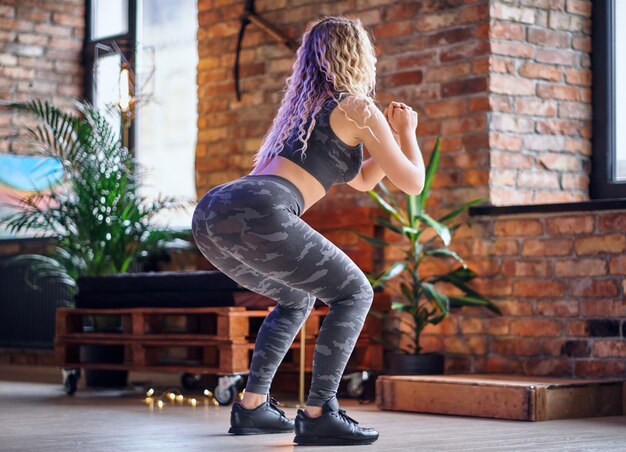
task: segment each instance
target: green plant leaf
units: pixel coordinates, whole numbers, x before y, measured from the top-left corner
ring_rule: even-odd
[[[449,220],[457,216],[463,212],[463,211],[472,206],[480,203],[485,199],[481,198],[477,198],[464,204],[455,210],[437,219],[437,221],[442,222],[448,221]]]
[[[406,283],[402,282],[404,283],[400,283],[401,292],[411,305],[415,305],[417,302],[419,297],[415,294],[413,289],[409,287]]]
[[[401,312],[407,312],[411,310],[411,306],[409,305],[398,302],[392,302],[391,305],[391,309]]]
[[[425,171],[425,178],[423,191],[417,196],[419,203],[417,209],[416,214],[423,213],[425,208],[427,199],[436,173],[439,166],[441,141],[439,134],[436,139],[435,145],[431,154],[430,159]]]
[[[435,325],[439,323],[448,316],[448,312],[445,313],[437,316],[436,316],[429,320],[429,323],[434,324],[436,324]]]
[[[494,304],[489,300],[481,297],[465,296],[460,296],[456,295],[450,297],[451,306],[455,307],[468,306],[483,306],[487,308],[497,314],[501,315],[502,313],[500,309]]]
[[[422,287],[427,298],[432,301],[438,306],[442,313],[447,313],[449,310],[449,298],[445,295],[441,293],[436,289],[434,285],[426,282],[422,282]]]
[[[447,247],[450,244],[451,238],[450,232],[447,226],[443,224],[438,222],[431,217],[427,213],[424,212],[417,214],[417,217],[423,220],[427,224],[433,228],[437,234],[442,240]]]
[[[380,225],[390,230],[399,234],[402,234],[402,229],[394,224],[392,222],[385,218],[378,216],[375,217],[375,222]]]
[[[374,190],[369,190],[368,193],[381,208],[387,213],[391,215],[395,218],[402,224],[405,224],[399,213],[396,209],[392,206]]]
[[[415,216],[420,213],[420,204],[419,197],[422,195],[414,195],[406,194],[406,203],[408,212],[408,216],[410,220],[409,225],[414,228],[417,228],[419,223],[418,218]]]
[[[452,271],[447,274],[453,277],[464,281],[468,281],[477,277],[477,275],[471,268],[467,267],[457,267]]]
[[[444,279],[453,280],[464,282],[467,282],[473,279],[477,276],[475,272],[470,268],[461,266],[462,267],[458,267],[443,275],[439,275],[436,277],[436,281]]]
[[[382,283],[396,276],[406,269],[407,263],[403,262],[398,262],[393,264],[379,276],[376,278],[372,284],[372,287],[378,287]]]
[[[402,207],[398,202],[395,197],[393,193],[392,194],[381,179],[377,185],[385,195],[388,202],[394,206],[398,213],[402,218],[402,224],[407,224],[409,219],[405,218],[404,211]]]
[[[460,224],[454,224],[456,225],[448,226],[448,227],[451,237],[452,235],[461,225],[462,224]],[[424,241],[423,244],[425,246],[430,244],[434,241],[440,236],[436,235]]]
[[[437,248],[439,249],[428,250],[424,251],[424,255],[436,257],[452,257],[461,263],[465,268],[467,265],[463,259],[454,251],[447,248]]]
[[[419,230],[412,227],[404,226],[402,228],[402,232],[410,238],[411,236],[411,234],[417,234],[420,232]]]
[[[391,244],[381,239],[375,238],[376,237],[371,237],[362,233],[361,232],[348,229],[341,229],[341,231],[351,233],[358,236],[359,237],[369,243],[375,246],[384,246],[391,245]]]

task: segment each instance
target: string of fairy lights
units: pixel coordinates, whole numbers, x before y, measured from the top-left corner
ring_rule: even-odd
[[[219,403],[212,392],[206,388],[203,392],[203,397],[199,399],[194,397],[187,397],[183,395],[179,388],[173,387],[165,390],[157,397],[155,397],[155,391],[152,387],[146,391],[146,396],[144,401],[148,406],[153,411],[155,407],[161,412],[166,406],[166,402],[170,402],[170,406],[184,406],[186,403],[192,407],[196,407],[201,403],[204,407],[213,406],[219,406]],[[237,400],[241,401],[245,392],[244,388],[238,395]]]

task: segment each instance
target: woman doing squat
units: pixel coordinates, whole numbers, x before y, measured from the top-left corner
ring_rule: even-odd
[[[324,196],[332,185],[345,183],[359,191],[371,190],[385,175],[404,193],[420,194],[424,181],[424,164],[416,138],[417,114],[404,103],[392,102],[382,112],[374,101],[376,78],[376,56],[369,34],[358,19],[334,16],[323,18],[311,24],[303,35],[277,114],[254,159],[253,169],[248,175],[212,188],[200,200],[193,215],[192,232],[199,249],[216,268],[247,289],[276,300],[277,306],[266,317],[257,336],[244,397],[232,407],[230,432],[236,434],[295,432],[297,444],[368,444],[378,439],[378,432],[371,428],[362,428],[339,407],[336,397],[337,389],[372,302],[373,290],[366,276],[344,252],[301,219],[301,215]],[[277,369],[317,299],[331,307],[319,331],[314,350],[311,386],[304,411],[299,409],[295,420],[287,418],[269,393],[271,383]],[[363,146],[371,156],[363,161]]]

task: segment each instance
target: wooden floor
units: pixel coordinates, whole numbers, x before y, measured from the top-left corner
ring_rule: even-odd
[[[165,406],[164,410],[150,409],[144,402],[142,390],[97,390],[85,388],[82,378],[75,396],[68,396],[63,392],[60,369],[19,365],[0,365],[0,451],[150,451],[154,450],[177,451],[231,451],[290,450],[294,448],[292,434],[245,436],[232,436],[228,434],[230,407],[199,406]],[[390,451],[452,451],[456,452],[521,451],[545,452],[556,451],[626,451],[626,416],[538,422],[528,422],[429,414],[382,412],[372,405],[360,405],[350,400],[341,400],[342,406],[364,426],[372,426],[380,431],[380,439],[371,446],[349,447],[345,450]],[[148,374],[130,372],[129,383],[149,380],[162,389],[178,385],[177,376],[172,374]],[[325,450],[330,448],[305,447],[306,451]],[[288,415],[295,415],[296,408],[285,408]]]

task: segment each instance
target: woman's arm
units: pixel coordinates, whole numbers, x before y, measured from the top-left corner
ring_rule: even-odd
[[[374,188],[386,175],[384,171],[376,162],[373,157],[368,157],[363,163],[362,168],[358,176],[347,184],[358,191],[368,191]],[[390,127],[392,136],[397,144],[403,151],[406,155],[405,149],[410,149],[411,146],[410,139],[406,137],[404,138],[405,144],[405,148],[402,147],[402,138],[394,129]],[[421,151],[417,143],[417,150],[420,154],[420,158],[416,159],[418,162],[418,166],[421,162]],[[388,108],[385,108],[384,114],[387,119],[388,117]],[[415,144],[418,142],[415,138]]]
[[[363,162],[361,170],[357,176],[351,181],[347,182],[348,185],[359,191],[368,191],[374,188],[379,181],[385,176],[384,172],[371,156],[365,160]]]

